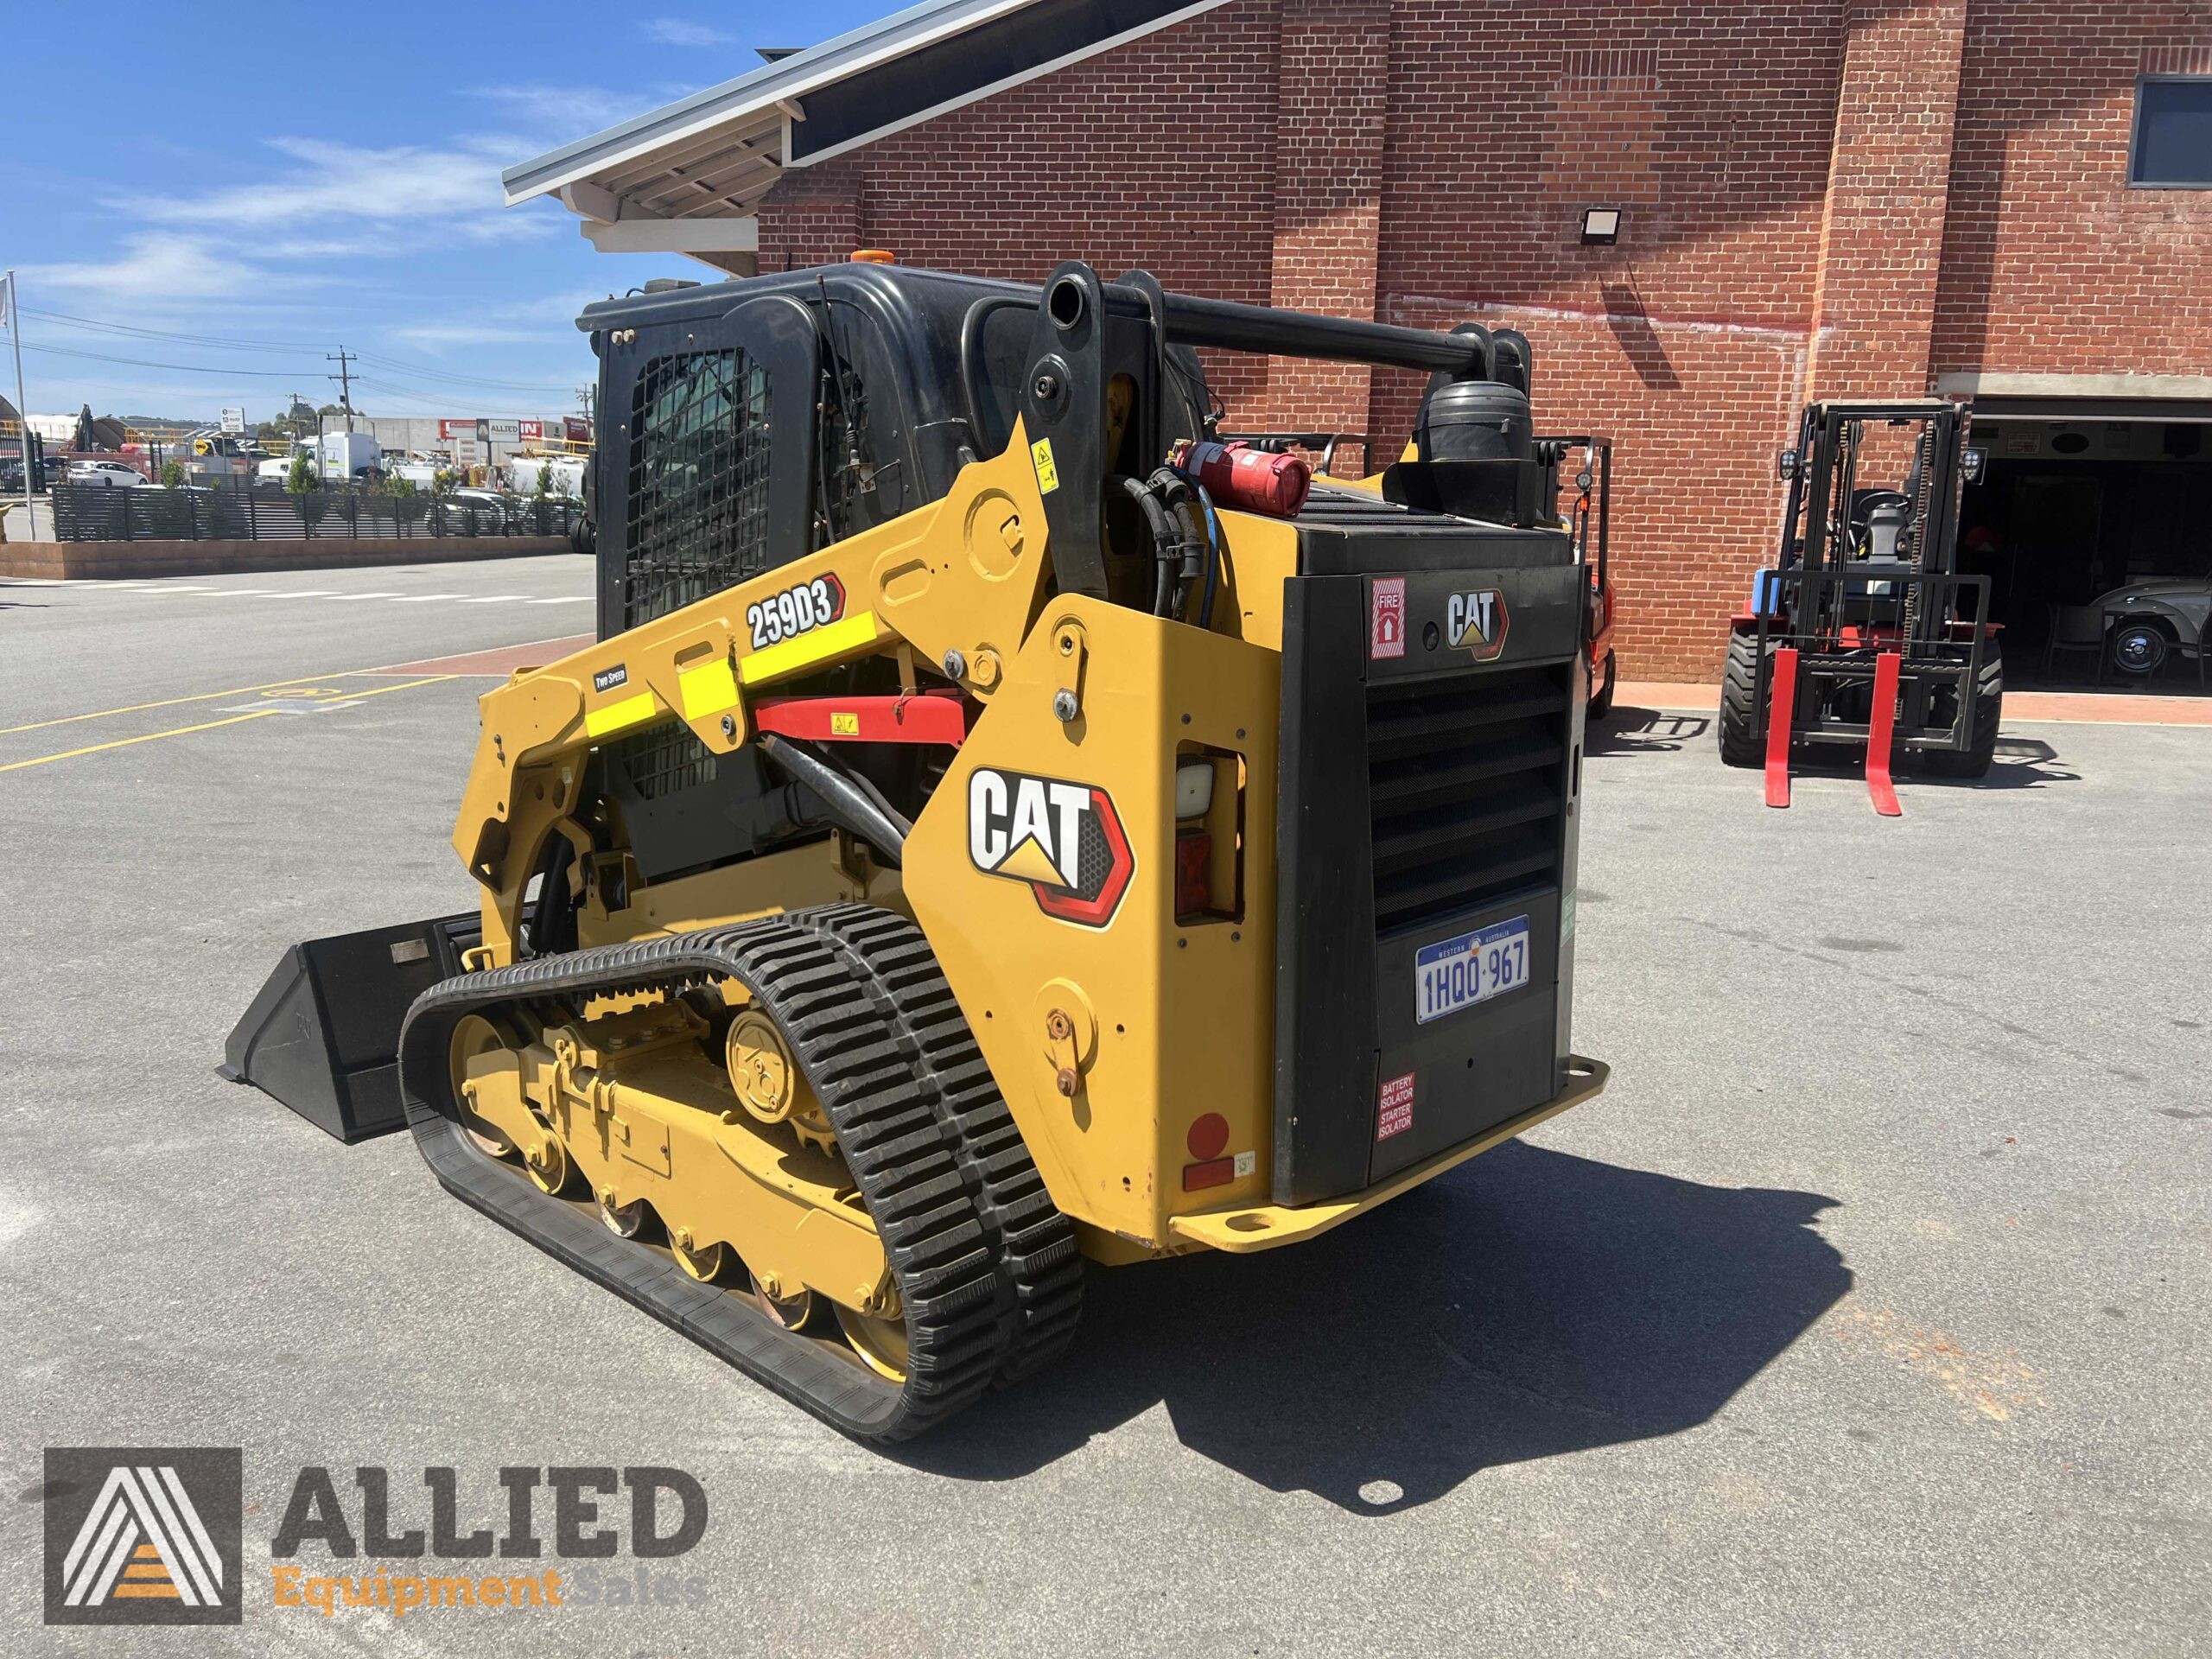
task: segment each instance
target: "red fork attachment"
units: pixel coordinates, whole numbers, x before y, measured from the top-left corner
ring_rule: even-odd
[[[1877,654],[1866,767],[1866,782],[1875,810],[1885,817],[1903,816],[1891,775],[1891,759],[1901,658],[1897,652],[1885,651]]]
[[[1799,653],[1794,647],[1783,646],[1774,652],[1770,672],[1770,692],[1764,776],[1766,804],[1775,809],[1790,806],[1789,765]]]

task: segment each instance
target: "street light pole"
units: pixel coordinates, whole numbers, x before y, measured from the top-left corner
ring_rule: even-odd
[[[5,284],[8,299],[6,315],[13,349],[17,398],[18,448],[22,467],[24,503],[29,518],[30,540],[38,540],[35,512],[33,503],[33,469],[22,372],[20,335],[22,310],[16,272],[11,269],[6,273]]]

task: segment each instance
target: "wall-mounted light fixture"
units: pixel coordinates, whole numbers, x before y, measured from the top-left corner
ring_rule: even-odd
[[[1622,216],[1621,211],[1614,208],[1592,207],[1586,209],[1582,216],[1581,241],[1584,245],[1611,245],[1618,241]]]

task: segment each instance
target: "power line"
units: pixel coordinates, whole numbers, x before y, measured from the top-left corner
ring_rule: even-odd
[[[521,383],[457,374],[371,353],[357,353],[363,361],[374,363],[387,368],[424,378],[454,381],[471,385],[543,393],[557,391],[557,388],[549,383]]]
[[[170,372],[200,373],[219,376],[291,378],[307,372],[291,369],[281,371],[237,369],[204,365],[168,364],[42,345],[24,341],[21,349],[60,356]]]
[[[191,344],[232,350],[274,353],[325,350],[323,343],[261,340],[157,329],[25,307],[22,314],[87,329],[130,338]],[[382,354],[365,352],[349,354],[361,361],[376,363],[387,370],[412,378],[449,384],[458,387],[533,393],[558,397],[563,389],[552,383],[526,383],[459,373]],[[59,347],[27,347],[60,353]]]
[[[235,349],[261,351],[320,350],[321,343],[254,340],[156,329],[23,307],[24,315],[95,331],[138,338],[221,346]]]

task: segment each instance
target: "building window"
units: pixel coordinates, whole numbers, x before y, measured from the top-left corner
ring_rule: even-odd
[[[2138,82],[2137,111],[2129,175],[2129,184],[2139,187],[2212,188],[2212,78],[2145,77]]]

